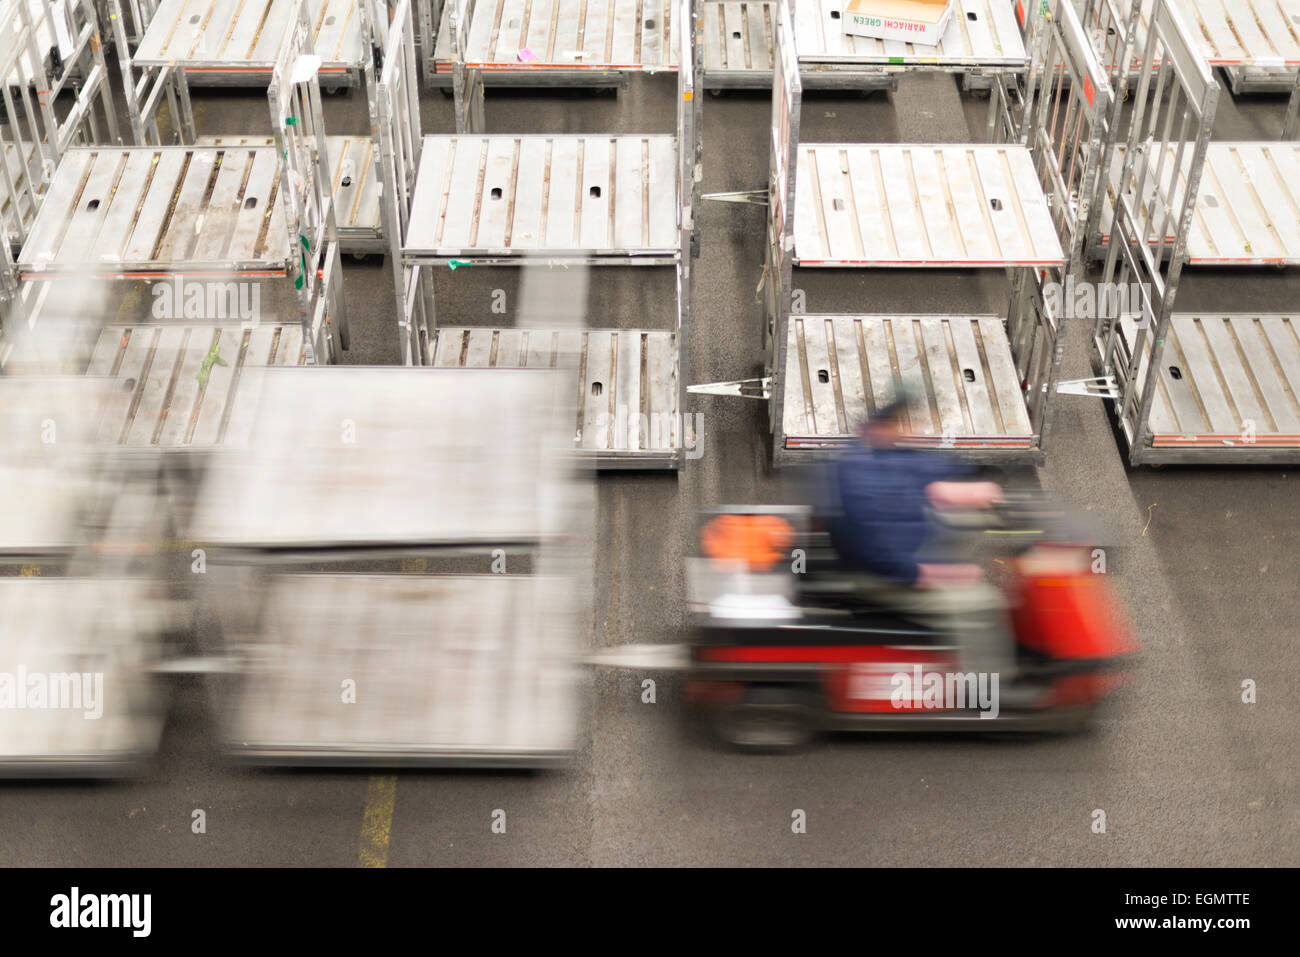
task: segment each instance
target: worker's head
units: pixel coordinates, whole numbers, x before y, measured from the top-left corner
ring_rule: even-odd
[[[886,447],[896,444],[900,438],[908,433],[908,403],[906,395],[900,393],[894,400],[878,408],[864,424],[861,430],[861,438],[864,443],[879,447]]]

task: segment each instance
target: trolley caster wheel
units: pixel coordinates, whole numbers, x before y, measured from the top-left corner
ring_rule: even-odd
[[[439,87],[440,90],[445,99],[454,99],[454,89],[450,87]]]
[[[329,96],[338,96],[346,92],[346,87],[338,85],[334,85],[332,86],[322,86],[321,89],[322,94]]]
[[[809,695],[785,688],[759,688],[749,689],[742,701],[722,707],[715,716],[714,729],[721,739],[738,750],[765,753],[788,753],[806,746],[817,732],[817,707]]]
[[[352,252],[348,254],[351,261],[361,264],[368,262],[371,257],[371,253],[357,252]]]
[[[711,88],[707,90],[708,95],[715,98],[721,96],[722,90],[718,88]]]

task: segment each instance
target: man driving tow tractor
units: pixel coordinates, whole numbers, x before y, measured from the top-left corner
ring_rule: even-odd
[[[923,553],[933,549],[936,529],[926,509],[970,513],[989,509],[1003,500],[1002,488],[994,482],[959,481],[972,468],[940,454],[906,445],[908,409],[905,396],[873,414],[861,431],[859,443],[842,452],[831,466],[828,487],[831,539],[845,568],[852,574],[854,591],[864,600],[886,607],[952,636],[960,649],[962,670],[1000,674],[1010,680],[1015,668],[1014,641],[1002,593],[986,581],[978,565],[927,559]]]

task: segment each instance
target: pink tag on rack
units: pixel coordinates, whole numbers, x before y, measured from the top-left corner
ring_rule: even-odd
[[[528,48],[522,48],[517,52],[517,57],[521,62],[528,63],[535,62],[537,59],[536,55]]]

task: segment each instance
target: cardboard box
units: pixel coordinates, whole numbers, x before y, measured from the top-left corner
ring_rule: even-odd
[[[932,46],[937,44],[948,24],[952,13],[952,0],[847,0],[841,19],[844,33]]]

